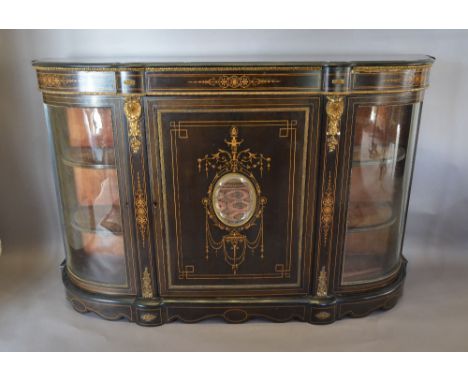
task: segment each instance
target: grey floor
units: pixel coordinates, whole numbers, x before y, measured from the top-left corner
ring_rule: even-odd
[[[207,321],[197,324],[174,323],[155,328],[145,328],[123,321],[112,322],[99,319],[93,314],[82,315],[75,312],[65,300],[58,268],[61,255],[60,244],[34,251],[5,252],[0,259],[0,350],[61,351],[184,351],[410,351],[447,351],[468,350],[468,301],[467,286],[468,264],[464,262],[447,266],[434,263],[425,266],[423,262],[410,263],[404,296],[393,310],[375,314],[359,319],[346,319],[327,326],[318,326],[297,322],[278,324],[261,321],[253,321],[240,325],[231,325],[218,321]]]

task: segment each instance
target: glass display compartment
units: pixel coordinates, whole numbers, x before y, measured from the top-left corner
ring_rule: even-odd
[[[343,284],[368,283],[384,278],[398,268],[400,257],[409,183],[409,178],[411,174],[412,156],[414,142],[417,122],[419,114],[419,103],[403,105],[356,105],[354,121],[354,140],[348,204],[347,225],[344,254]]]
[[[47,105],[46,109],[53,132],[56,154],[56,161],[61,190],[61,195],[68,256],[67,263],[68,272],[75,278],[82,281],[88,286],[94,284],[116,287],[127,286],[124,241],[120,204],[119,185],[116,166],[112,114],[112,107],[66,107]]]

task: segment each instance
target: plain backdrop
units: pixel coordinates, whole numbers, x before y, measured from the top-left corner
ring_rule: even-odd
[[[0,349],[111,350],[163,349],[170,350],[319,350],[319,342],[322,350],[468,350],[468,176],[468,31],[406,30],[151,30],[128,31],[108,30],[28,30],[24,31],[0,31],[0,236],[4,252],[0,260]],[[64,300],[58,267],[64,255],[51,164],[51,150],[45,125],[41,99],[31,61],[38,58],[100,57],[194,57],[209,61],[211,57],[236,57],[241,61],[243,56],[283,56],[286,61],[291,55],[406,54],[428,54],[436,57],[423,107],[404,249],[404,253],[410,262],[408,280],[404,297],[394,310],[359,320],[345,320],[326,327],[314,327],[300,323],[276,325],[259,321],[239,326],[225,325],[215,321],[196,325],[173,324],[154,329],[145,329],[124,322],[112,323],[74,313]]]

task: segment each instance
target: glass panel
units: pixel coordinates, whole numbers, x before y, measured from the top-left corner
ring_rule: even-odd
[[[60,185],[68,252],[67,267],[74,276],[87,281],[114,286],[126,286],[127,282],[125,256],[117,172],[116,170],[111,108],[66,108],[47,105],[46,107],[54,136]]]
[[[213,206],[215,213],[222,223],[232,227],[238,227],[248,222],[253,215],[256,209],[256,191],[251,181],[245,176],[239,173],[227,173],[220,178],[215,184],[213,194]]]
[[[386,276],[396,268],[399,262],[405,218],[409,180],[411,174],[412,156],[419,111],[419,104],[413,105],[359,105],[355,112],[355,121],[353,154],[344,256],[343,275],[343,284],[350,284],[375,281]]]

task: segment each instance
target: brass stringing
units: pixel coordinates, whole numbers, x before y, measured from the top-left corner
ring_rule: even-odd
[[[128,124],[128,129],[129,141],[132,152],[136,154],[140,151],[141,147],[141,136],[140,125],[139,121],[141,117],[142,109],[141,104],[139,98],[133,97],[128,97],[125,102],[124,107],[124,112],[127,118]]]
[[[39,74],[38,81],[39,79],[39,86],[42,88],[58,88],[67,86],[75,83],[78,81],[74,78],[68,78],[61,75],[53,74]]]
[[[332,185],[331,173],[329,175],[327,185],[322,201],[321,218],[322,227],[324,244],[326,245],[328,238],[329,231],[333,220],[334,204],[334,191]]]
[[[339,142],[338,139],[340,135],[340,120],[344,110],[344,98],[341,96],[328,96],[327,99],[326,111],[328,119],[327,132],[326,131],[328,151],[330,152],[334,152]]]
[[[148,221],[147,203],[146,194],[142,188],[141,183],[140,177],[138,177],[137,188],[135,192],[135,201],[134,199],[135,207],[135,215],[137,226],[142,238],[143,245],[144,245],[146,236]]]
[[[317,293],[316,291],[317,296],[322,297],[326,297],[328,293],[327,291],[328,289],[328,280],[327,273],[324,265],[321,269],[318,280]]]
[[[200,173],[204,167],[207,178],[211,169],[216,171],[215,175],[208,190],[207,196],[202,199],[202,204],[205,210],[205,259],[209,259],[210,250],[214,250],[216,256],[219,250],[223,250],[224,260],[231,267],[233,274],[237,274],[239,267],[245,260],[247,249],[250,249],[252,254],[260,247],[260,258],[264,257],[263,211],[268,199],[261,195],[261,190],[253,174],[253,170],[258,170],[262,177],[264,169],[270,170],[271,158],[258,153],[252,153],[250,149],[238,150],[243,141],[238,139],[238,127],[232,126],[230,130],[230,140],[224,140],[231,150],[218,149],[216,153],[210,154],[198,159],[198,169]],[[235,227],[225,224],[217,217],[212,205],[212,199],[213,187],[220,178],[228,173],[235,173],[243,175],[251,181],[255,188],[257,204],[253,216],[243,224]],[[257,233],[251,241],[246,234],[240,233],[256,225],[257,220],[260,220]],[[217,240],[211,229],[211,224],[223,231],[228,231]]]
[[[153,297],[152,286],[151,276],[149,272],[147,267],[145,267],[145,269],[143,273],[142,282],[142,297],[145,298],[151,298]]]
[[[266,85],[271,84],[280,83],[280,80],[264,78],[253,78],[243,75],[230,75],[232,76],[227,76],[211,77],[210,79],[200,80],[194,80],[188,81],[189,83],[198,84],[208,85],[213,87],[217,87],[225,89],[234,89],[239,88],[243,89],[251,87],[256,87],[262,85]]]

